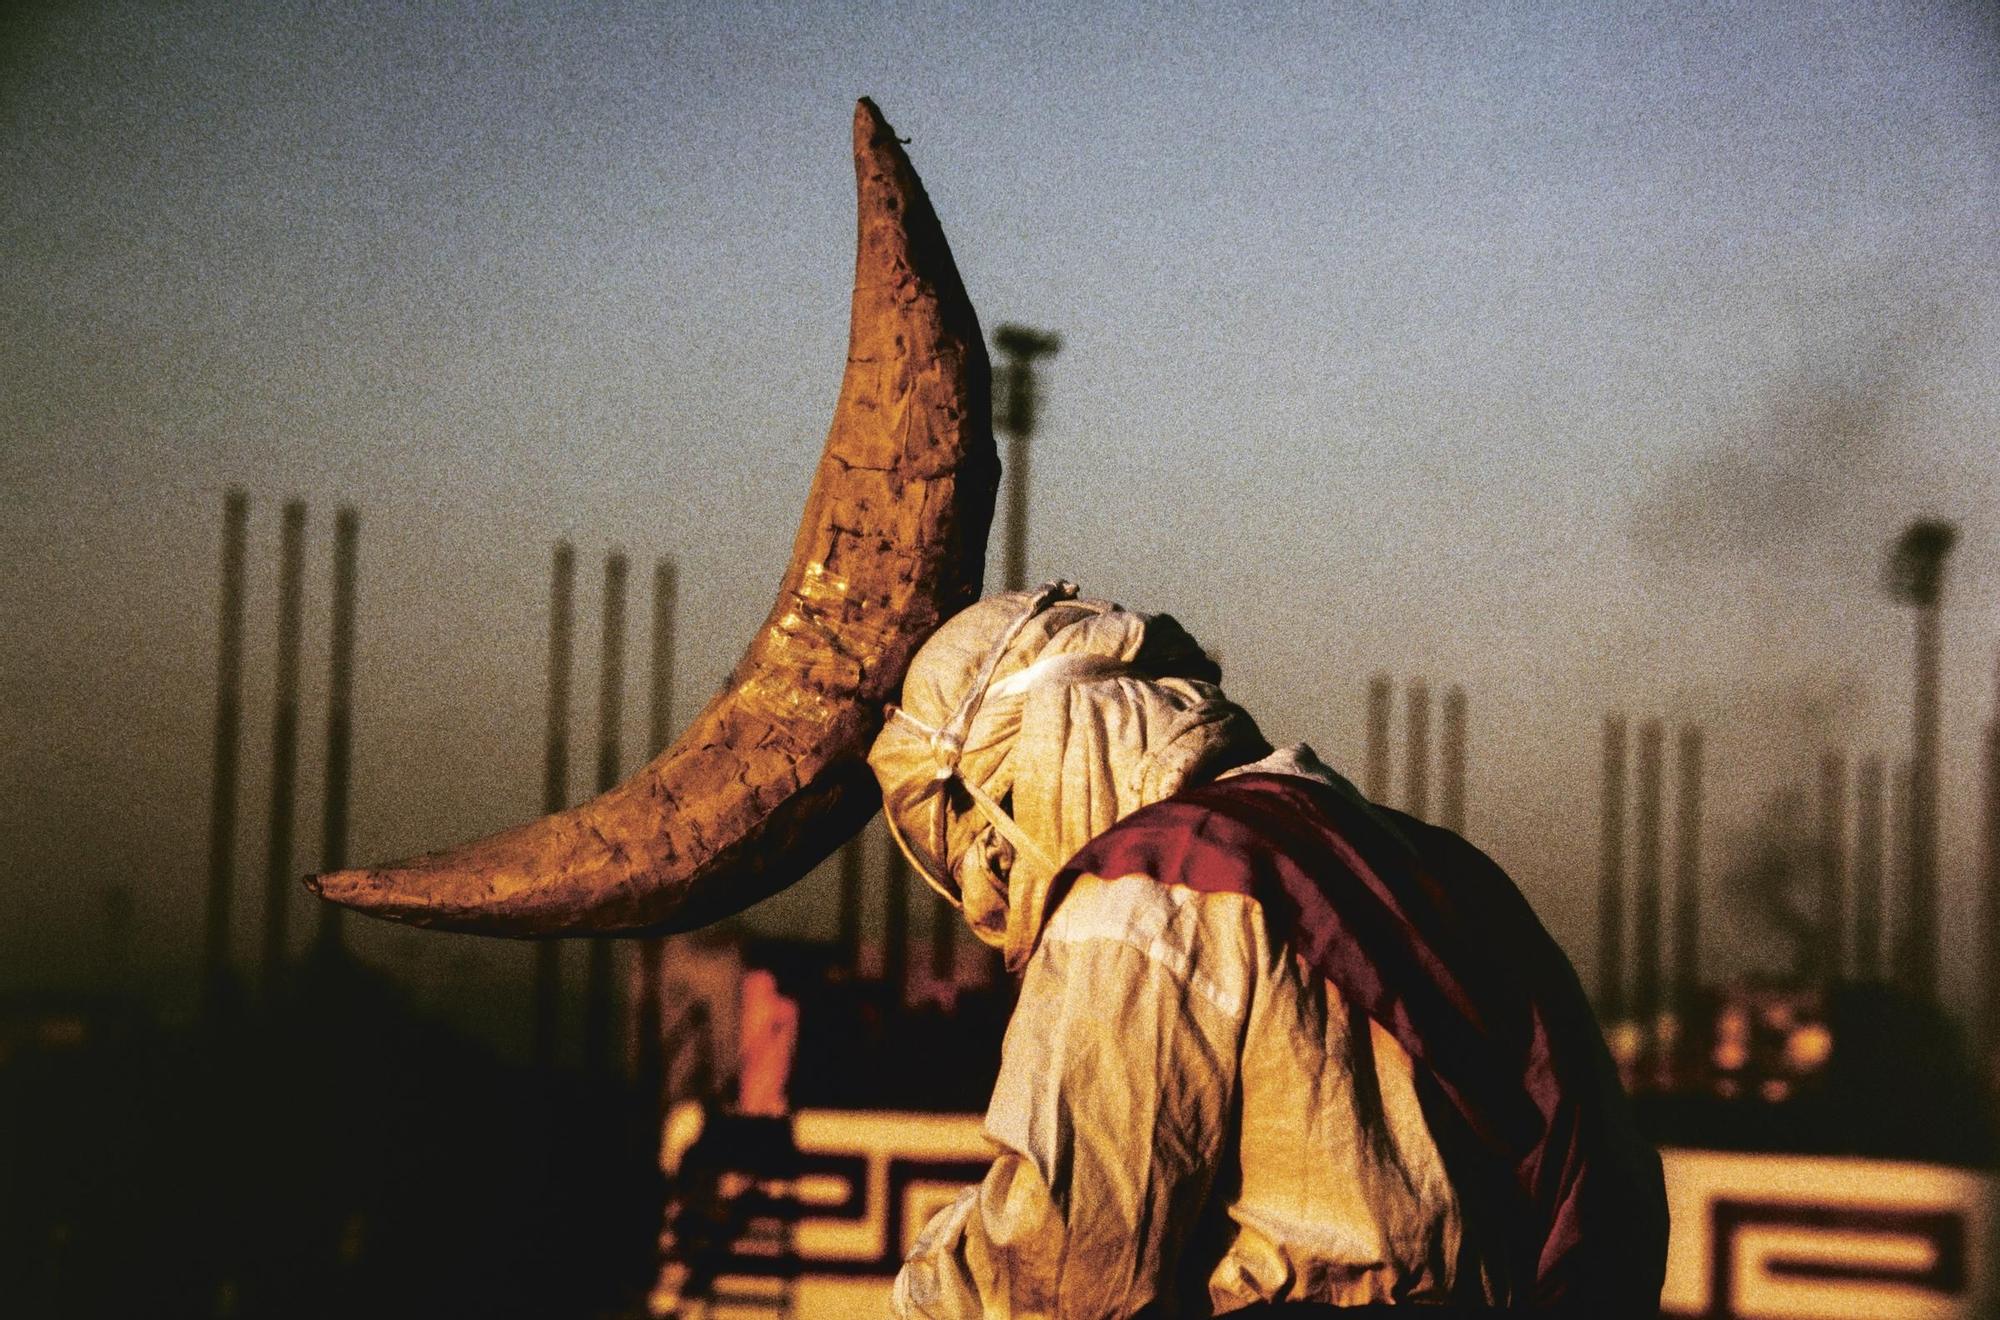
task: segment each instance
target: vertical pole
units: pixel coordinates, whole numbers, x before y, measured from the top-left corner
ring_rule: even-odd
[[[248,497],[244,489],[230,488],[225,497],[216,712],[214,731],[208,879],[205,914],[202,994],[204,1014],[212,1019],[227,1011],[231,973],[229,948],[235,848],[240,744],[245,551],[247,535]]]
[[[1978,984],[1981,990],[1979,1037],[1984,1050],[1987,1080],[2000,1090],[2000,668],[1996,668],[1995,702],[1985,733],[1983,777],[1983,842],[1982,946],[1980,953]]]
[[[1843,980],[1846,970],[1846,873],[1845,825],[1846,809],[1846,769],[1843,755],[1837,751],[1823,752],[1820,764],[1819,854],[1821,863],[1820,944],[1816,961],[1820,981],[1830,986]]]
[[[1003,550],[1003,590],[1025,590],[1026,582],[1025,548],[1027,529],[1030,454],[1029,433],[1025,430],[1014,430],[1009,433],[1006,459],[1007,493]],[[1032,389],[1032,375],[1023,371],[1017,389]]]
[[[1406,697],[1406,810],[1410,816],[1426,821],[1429,815],[1430,701],[1426,681],[1420,678],[1409,681]]]
[[[284,506],[281,548],[279,615],[273,727],[269,833],[265,882],[265,917],[262,956],[262,989],[266,1003],[274,1003],[282,992],[294,864],[294,834],[299,703],[298,688],[301,644],[303,555],[307,512],[305,502],[294,499]]]
[[[639,941],[635,1070],[641,1090],[652,1110],[648,1142],[656,1136],[664,1097],[665,1068],[661,1016],[666,938],[654,935]],[[677,592],[676,568],[671,557],[657,560],[654,573],[647,757],[655,757],[666,748],[671,738],[674,640],[674,614]]]
[[[1663,729],[1660,720],[1645,720],[1639,731],[1637,763],[1638,789],[1635,824],[1635,904],[1636,910],[1634,1014],[1650,1037],[1660,1009],[1661,858]]]
[[[1462,835],[1465,829],[1466,797],[1466,698],[1462,687],[1453,684],[1446,690],[1442,705],[1442,794],[1440,822],[1445,828]]]
[[[615,552],[607,556],[605,566],[599,705],[599,739],[596,786],[600,793],[617,786],[620,776],[625,637],[625,612],[628,565],[625,555]],[[609,1066],[613,1011],[612,942],[604,937],[587,941],[584,1047],[586,1068],[600,1072]]]
[[[547,702],[543,810],[547,815],[564,809],[568,804],[574,574],[574,550],[567,541],[559,541],[554,548],[552,566],[548,698]],[[536,944],[533,1048],[536,1065],[545,1069],[554,1066],[557,1056],[557,1033],[561,993],[561,942],[546,938]]]
[[[909,896],[913,878],[908,864],[901,851],[891,842],[885,850],[887,856],[884,925],[883,979],[890,989],[892,1012],[905,1002],[908,973],[909,914]]]
[[[626,596],[629,565],[625,555],[613,551],[605,560],[599,702],[599,739],[596,772],[596,791],[601,793],[616,786],[620,778],[622,713],[623,705]]]
[[[652,623],[649,717],[647,751],[649,757],[656,756],[667,747],[672,735],[672,693],[674,673],[674,618],[677,599],[677,573],[675,561],[670,557],[662,557],[655,564]]]
[[[1624,972],[1624,906],[1623,902],[1626,795],[1626,723],[1623,715],[1609,714],[1604,718],[1603,731],[1598,953],[1599,1007],[1604,1018],[1615,1021],[1624,1015],[1626,1006],[1622,991]]]
[[[993,340],[1006,360],[1000,374],[1002,396],[994,414],[1000,427],[1008,436],[1006,471],[1008,488],[1003,565],[1003,590],[1024,590],[1027,584],[1025,555],[1030,477],[1030,442],[1039,410],[1039,392],[1034,363],[1060,350],[1059,336],[1008,323],[997,328]]]
[[[1950,522],[1921,518],[1907,527],[1892,548],[1886,579],[1892,595],[1915,608],[1913,722],[1907,831],[1908,874],[1895,941],[1896,981],[1910,998],[1929,1003],[1936,1002],[1938,973],[1938,889],[1937,860],[1940,616],[1946,561],[1956,542],[1957,530]]]
[[[1887,866],[1885,940],[1890,959],[1889,980],[1901,986],[1907,986],[1903,958],[1908,937],[1906,928],[1910,921],[1909,892],[1913,864],[1914,832],[1914,778],[1912,762],[1905,758],[1897,764],[1894,776],[1890,810],[1890,846]]]
[[[352,675],[355,635],[358,515],[352,506],[342,506],[336,514],[329,687],[321,857],[321,870],[336,870],[345,866],[351,769]],[[337,955],[341,949],[341,907],[325,902],[319,906],[318,946],[323,955]]]
[[[1687,1038],[1700,993],[1699,943],[1703,754],[1703,736],[1700,727],[1692,724],[1681,727],[1677,752],[1678,774],[1677,805],[1673,1005],[1684,1042]]]
[[[1939,699],[1940,606],[1935,597],[1919,605],[1915,613],[1915,682],[1913,724],[1909,858],[1906,916],[1899,945],[1898,980],[1909,994],[1924,1001],[1935,1001],[1937,990],[1937,881],[1936,868]]]
[[[1860,764],[1857,787],[1854,881],[1854,977],[1864,983],[1877,981],[1881,975],[1884,838],[1884,769],[1880,756],[1868,756]]]
[[[1375,803],[1387,803],[1391,792],[1391,780],[1389,742],[1393,703],[1392,679],[1384,673],[1371,677],[1368,693],[1365,763],[1366,794]]]

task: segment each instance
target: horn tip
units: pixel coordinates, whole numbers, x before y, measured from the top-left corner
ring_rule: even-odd
[[[854,139],[857,152],[868,150],[886,142],[896,142],[895,134],[877,105],[871,98],[863,96],[857,100],[854,117]]]
[[[375,887],[372,883],[377,873],[362,867],[355,870],[323,870],[311,876],[300,876],[300,882],[312,896],[353,908],[364,905]]]

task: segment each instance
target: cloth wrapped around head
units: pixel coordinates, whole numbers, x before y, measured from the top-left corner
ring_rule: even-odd
[[[1065,860],[1124,815],[1270,751],[1253,720],[1220,692],[1217,666],[1171,616],[1129,612],[1109,602],[1077,598],[1075,586],[1061,582],[986,598],[943,624],[918,652],[905,676],[902,697],[868,756],[883,790],[885,820],[914,867],[950,901],[962,907],[972,930],[1019,971],[1038,940],[1050,885]]]

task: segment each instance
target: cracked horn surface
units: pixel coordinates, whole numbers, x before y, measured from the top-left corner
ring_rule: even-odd
[[[990,426],[990,374],[980,329],[929,201],[897,139],[872,102],[861,101],[853,118],[859,232],[848,360],[839,400],[777,601],[723,690],[668,750],[620,786],[580,806],[442,853],[309,878],[306,883],[327,900],[409,924],[511,936],[632,933],[693,928],[727,916],[792,883],[867,822],[880,800],[864,758],[912,655],[941,620],[977,598],[998,473]]]

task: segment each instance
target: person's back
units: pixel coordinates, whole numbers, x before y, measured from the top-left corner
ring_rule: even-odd
[[[1150,1301],[1172,1301],[1171,1314],[1219,1314],[1273,1298],[1330,1302],[1492,1300],[1475,1245],[1465,1240],[1457,1197],[1424,1119],[1408,1054],[1291,953],[1260,903],[1245,894],[1200,892],[1140,876],[1080,878],[1052,916],[1027,970],[987,1123],[1013,1194],[997,1202],[969,1190],[908,1261],[898,1292],[907,1315],[976,1314],[975,1297],[1007,1296],[1013,1314],[1130,1315]]]

